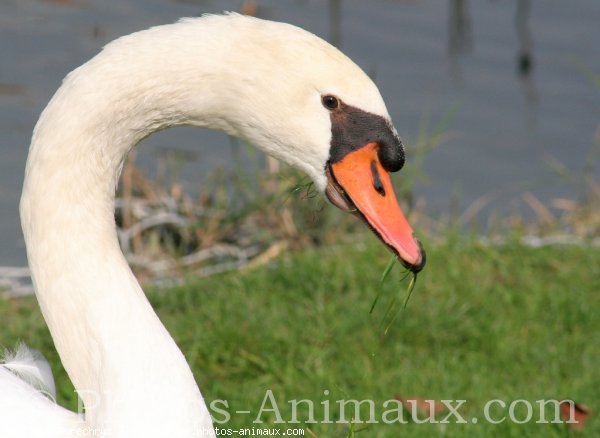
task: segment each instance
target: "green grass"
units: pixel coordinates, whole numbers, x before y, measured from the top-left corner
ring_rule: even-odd
[[[500,248],[490,248],[462,238],[443,245],[428,247],[428,266],[420,276],[407,308],[399,314],[385,337],[382,322],[388,301],[396,295],[402,303],[409,279],[400,284],[401,269],[394,269],[382,287],[378,281],[390,257],[380,244],[372,240],[320,250],[307,250],[248,273],[233,273],[202,280],[191,279],[186,287],[148,293],[152,303],[186,355],[207,400],[226,399],[232,419],[221,427],[251,427],[269,388],[285,420],[292,416],[288,400],[308,399],[314,401],[316,421],[324,419],[324,406],[329,402],[332,422],[338,420],[338,399],[374,400],[377,420],[387,409],[381,404],[398,394],[406,398],[467,400],[459,411],[468,424],[457,424],[452,416],[450,424],[322,424],[284,424],[277,427],[308,427],[317,437],[410,437],[414,436],[481,437],[564,437],[572,434],[564,424],[536,424],[538,399],[571,398],[600,412],[600,248],[568,247],[526,248],[512,243]],[[20,338],[49,357],[61,388],[58,401],[73,408],[76,402],[33,298],[0,302],[1,344],[12,347]],[[507,405],[504,411],[496,405],[491,411],[495,419],[507,414],[511,401],[522,399],[533,403],[534,417],[528,424],[515,424],[508,419],[497,426],[483,420],[483,410],[487,400],[502,399]],[[577,437],[600,436],[600,420],[595,415]],[[275,418],[269,411],[255,427],[269,427]],[[381,286],[383,294],[372,315],[368,311]],[[306,419],[306,405],[299,405],[299,420]],[[521,402],[516,417],[525,418],[524,406]],[[235,414],[235,410],[251,410],[251,415]],[[362,409],[361,416],[368,419],[368,409]]]

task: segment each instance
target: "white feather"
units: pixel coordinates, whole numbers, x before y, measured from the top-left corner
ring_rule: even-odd
[[[56,399],[56,393],[55,384],[51,369],[48,362],[38,350],[28,348],[24,343],[19,343],[13,353],[7,349],[4,352],[0,366],[10,371],[37,390],[54,400]]]

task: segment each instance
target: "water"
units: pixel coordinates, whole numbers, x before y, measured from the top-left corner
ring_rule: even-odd
[[[431,128],[453,108],[457,108],[441,144],[425,157],[423,172],[428,177],[419,182],[415,191],[431,211],[446,211],[456,198],[463,209],[481,196],[491,194],[487,210],[502,213],[525,208],[518,195],[526,189],[545,201],[564,196],[575,197],[582,191],[581,178],[587,172],[598,177],[600,164],[591,167],[594,141],[600,121],[600,91],[586,75],[586,71],[600,73],[600,2],[593,0],[570,2],[489,1],[340,1],[258,1],[258,16],[297,24],[335,43],[376,79],[397,128],[408,144],[416,138],[419,128],[428,120]],[[121,35],[154,25],[171,22],[182,16],[239,9],[242,1],[92,0],[2,0],[0,22],[0,265],[20,265],[26,262],[17,211],[24,165],[31,132],[38,116],[66,73],[93,56],[105,43]],[[226,165],[233,159],[229,138],[214,132],[180,128],[149,137],[140,149],[140,160],[149,171],[155,170],[157,158],[174,149],[193,153],[179,171],[193,188],[208,170]],[[562,177],[550,167],[562,167]]]

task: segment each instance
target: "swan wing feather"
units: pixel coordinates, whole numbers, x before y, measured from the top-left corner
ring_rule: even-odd
[[[10,371],[36,389],[54,400],[56,399],[56,393],[55,384],[50,365],[39,351],[29,348],[23,343],[19,343],[14,351],[5,350],[4,357],[0,366]]]

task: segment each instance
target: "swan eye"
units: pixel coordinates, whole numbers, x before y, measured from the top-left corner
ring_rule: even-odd
[[[324,107],[330,110],[338,109],[339,105],[339,100],[334,96],[330,95],[326,95],[322,97],[322,103]]]

